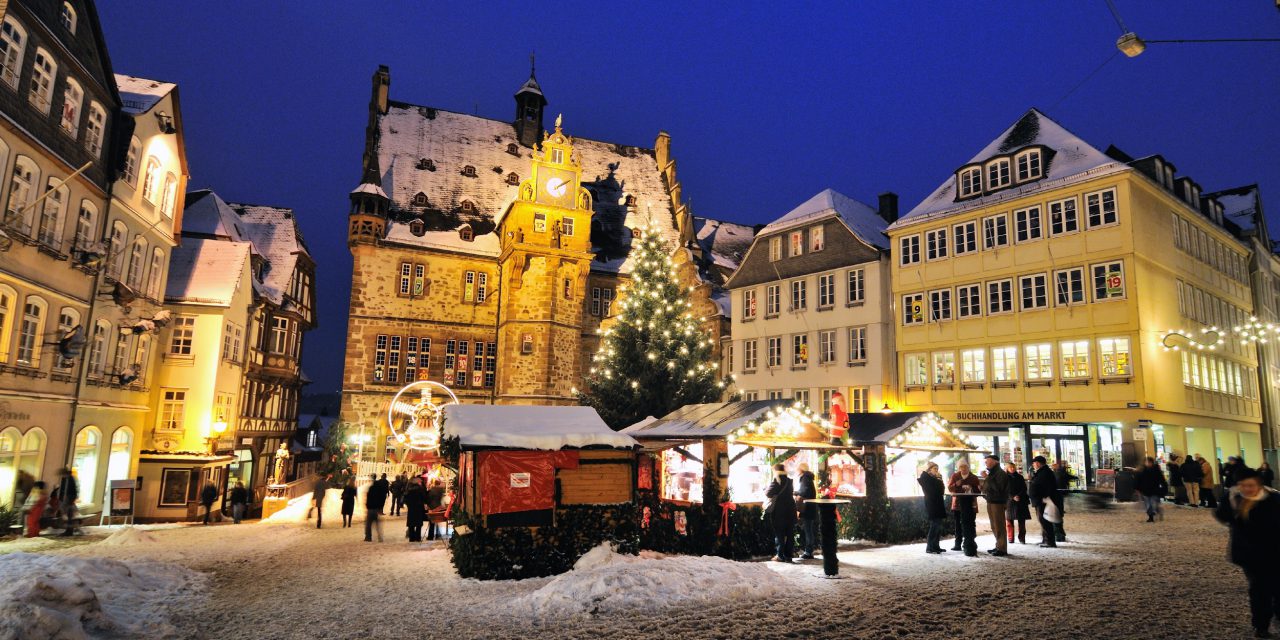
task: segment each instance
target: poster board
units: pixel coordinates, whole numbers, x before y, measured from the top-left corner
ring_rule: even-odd
[[[110,517],[133,517],[135,509],[134,502],[136,487],[136,481],[132,479],[111,480],[109,484],[108,507]]]
[[[163,468],[158,503],[158,507],[186,507],[188,500],[188,493],[191,482],[192,472],[191,468]]]

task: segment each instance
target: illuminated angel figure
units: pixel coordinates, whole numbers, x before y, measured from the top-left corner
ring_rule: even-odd
[[[446,386],[432,381],[416,381],[401,389],[392,401],[388,411],[388,423],[397,441],[412,449],[435,449],[439,447],[440,431],[440,421],[443,405],[459,403],[456,397]],[[432,390],[442,390],[446,396],[441,404],[437,402]]]

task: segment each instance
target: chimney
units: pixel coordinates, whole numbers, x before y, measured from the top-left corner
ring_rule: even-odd
[[[893,192],[886,192],[879,195],[879,200],[878,215],[889,224],[896,222],[899,214],[898,207],[898,195]]]

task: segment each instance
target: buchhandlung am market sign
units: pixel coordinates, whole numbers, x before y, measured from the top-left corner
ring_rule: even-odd
[[[975,411],[973,412],[957,412],[955,421],[1059,421],[1067,419],[1067,411]]]

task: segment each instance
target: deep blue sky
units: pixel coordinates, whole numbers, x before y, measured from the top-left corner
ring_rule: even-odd
[[[202,3],[114,0],[98,3],[115,71],[179,83],[192,189],[211,187],[228,200],[294,207],[318,264],[320,328],[309,335],[304,360],[314,393],[338,389],[340,382],[351,264],[345,241],[346,194],[358,181],[371,74],[379,63],[392,68],[392,99],[506,119],[514,113],[512,94],[527,77],[529,51],[537,51],[538,77],[554,113],[563,111],[567,133],[649,147],[659,129],[670,132],[684,190],[696,214],[750,223],[769,221],[828,186],[871,204],[880,191],[897,191],[907,210],[1033,105],[1099,148],[1112,142],[1134,156],[1161,153],[1209,191],[1255,182],[1261,185],[1273,222],[1280,220],[1280,79],[1280,44],[1153,45],[1136,60],[1117,56],[1070,96],[1062,98],[1112,53],[1119,30],[1102,0],[1048,3],[855,2],[681,3],[636,3],[232,1]],[[1280,14],[1273,0],[1150,3],[1115,0],[1127,25],[1145,38],[1280,37]]]

